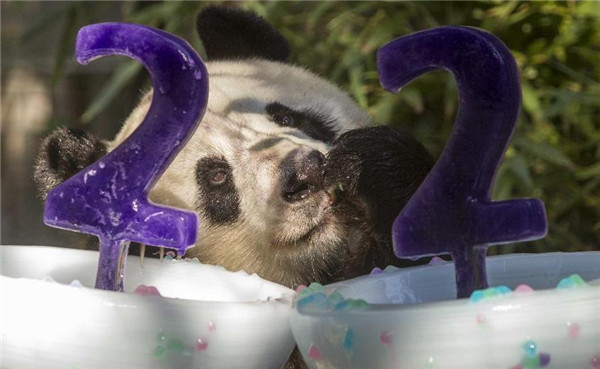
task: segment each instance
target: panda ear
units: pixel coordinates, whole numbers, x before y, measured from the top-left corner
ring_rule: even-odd
[[[201,11],[197,18],[197,30],[205,48],[209,60],[234,60],[254,58],[260,58],[275,61],[286,62],[290,53],[290,46],[287,40],[276,30],[262,18],[251,12],[233,8],[210,6]]]
[[[45,199],[49,191],[64,181],[102,157],[107,153],[106,143],[96,137],[79,130],[60,128],[45,138],[42,142],[36,157],[34,167],[34,181],[37,187],[38,195],[41,199]]]

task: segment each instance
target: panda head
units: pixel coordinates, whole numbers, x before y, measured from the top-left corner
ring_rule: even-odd
[[[187,257],[197,257],[204,263],[219,264],[231,270],[243,270],[289,286],[315,281],[329,281],[344,270],[356,244],[364,242],[366,230],[356,225],[363,208],[335,204],[324,177],[324,163],[334,141],[344,134],[370,125],[370,119],[349,96],[327,81],[302,68],[286,63],[290,48],[286,40],[261,18],[251,13],[231,8],[209,7],[198,15],[198,31],[208,56],[206,65],[209,73],[209,98],[206,112],[197,130],[150,192],[151,201],[198,212],[200,223],[197,244],[186,253]],[[45,140],[37,160],[35,177],[42,194],[120,144],[139,126],[148,110],[153,94],[149,91],[131,114],[113,141],[102,144],[86,135],[62,130]]]

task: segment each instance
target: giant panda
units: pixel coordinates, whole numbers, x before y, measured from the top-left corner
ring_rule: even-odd
[[[198,257],[201,262],[220,265],[232,270],[242,270],[293,288],[314,281],[325,283],[366,273],[376,266],[383,267],[395,260],[392,252],[390,231],[393,220],[432,167],[433,160],[424,147],[404,132],[375,125],[364,111],[345,93],[332,84],[301,67],[288,63],[290,46],[283,36],[255,14],[234,8],[208,7],[198,15],[197,28],[206,51],[210,85],[207,110],[198,129],[149,193],[151,201],[197,212],[200,226],[197,244],[187,251],[186,257]],[[86,133],[62,128],[43,139],[35,164],[34,177],[42,200],[52,188],[112,150],[127,138],[140,123],[148,110],[152,96],[152,90],[144,95],[113,140],[105,141]]]

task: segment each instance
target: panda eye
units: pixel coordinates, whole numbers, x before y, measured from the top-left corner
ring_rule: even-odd
[[[295,112],[289,108],[281,104],[277,103],[269,103],[265,109],[271,120],[281,127],[296,127],[297,125]]]
[[[209,179],[210,184],[213,186],[219,186],[225,183],[227,180],[229,174],[227,170],[223,169],[213,169],[208,173]]]
[[[288,127],[290,127],[294,126],[294,118],[290,115],[284,115],[280,117],[279,120],[280,125]]]

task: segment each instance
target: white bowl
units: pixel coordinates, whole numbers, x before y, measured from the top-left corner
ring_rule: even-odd
[[[514,255],[487,258],[487,266],[490,286],[506,285],[512,289],[524,282],[537,291],[512,293],[475,302],[468,299],[455,300],[454,264],[448,263],[396,270],[392,272],[362,277],[326,286],[324,290],[327,296],[336,291],[347,299],[363,299],[372,305],[362,308],[332,309],[332,304],[312,304],[296,306],[291,319],[292,329],[300,350],[310,368],[420,368],[424,369],[451,368],[503,369],[544,367],[565,369],[582,368],[596,368],[600,363],[600,285],[597,280],[585,286],[559,290],[553,289],[561,279],[577,272],[586,282],[600,278],[600,252]]]
[[[2,368],[63,369],[122,368],[126,369],[145,368],[281,368],[295,345],[289,325],[291,289],[242,272],[232,273],[220,267],[199,264],[190,261],[145,259],[142,269],[138,257],[128,257],[125,280],[125,293],[106,291],[68,285],[75,279],[85,286],[94,286],[99,253],[91,251],[35,246],[1,246],[1,302]],[[163,297],[131,293],[141,284],[155,286]]]

